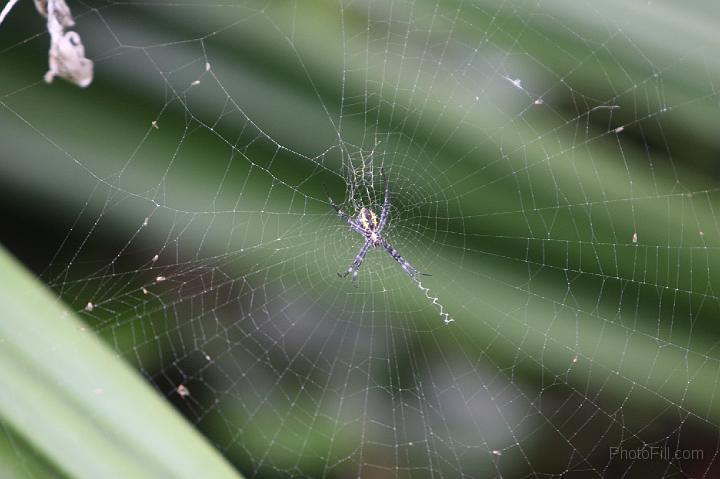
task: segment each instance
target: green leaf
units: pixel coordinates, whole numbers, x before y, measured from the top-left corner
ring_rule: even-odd
[[[2,249],[0,249],[0,300],[4,306],[0,321],[0,413],[6,422],[68,475],[79,478],[131,477],[135,478],[188,477],[238,478],[239,474],[167,403],[118,357],[113,353],[47,290]]]

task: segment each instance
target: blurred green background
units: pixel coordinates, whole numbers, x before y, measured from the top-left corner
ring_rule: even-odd
[[[240,472],[249,477],[526,477],[531,476],[692,477],[717,475],[720,303],[714,289],[720,279],[717,160],[719,8],[715,3],[523,1],[428,1],[307,2],[71,2],[89,58],[95,61],[95,81],[85,90],[59,80],[45,85],[48,37],[32,3],[21,1],[0,28],[0,203],[4,220],[0,241],[60,297],[104,343],[132,366]],[[322,185],[349,211],[382,202],[380,166],[391,181],[392,209],[386,237],[417,269],[431,273],[418,289],[386,254],[373,250],[362,266],[357,290],[334,274],[348,267],[361,243],[331,210]],[[72,474],[20,426],[5,424],[1,461],[24,475]],[[651,446],[703,450],[703,460],[624,460],[608,455],[610,446],[634,449]],[[74,343],[54,343],[73,357]],[[441,312],[455,319],[445,327]]]

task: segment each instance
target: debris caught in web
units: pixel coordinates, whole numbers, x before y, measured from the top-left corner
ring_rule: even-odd
[[[75,25],[70,9],[64,0],[34,0],[37,9],[40,14],[47,18],[47,27],[51,41],[48,60],[49,64],[49,69],[44,78],[47,83],[51,83],[56,76],[82,87],[87,87],[93,80],[93,62],[85,57],[85,49],[79,34],[75,31],[67,30]]]

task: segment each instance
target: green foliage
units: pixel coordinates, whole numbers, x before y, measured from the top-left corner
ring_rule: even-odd
[[[37,474],[47,475],[47,464],[37,453],[41,454],[60,471],[71,477],[84,478],[239,477],[218,453],[133,371],[88,331],[86,327],[4,251],[0,249],[0,301],[3,305],[3,316],[0,322],[0,412],[6,428],[10,427],[37,451],[31,454],[18,438],[10,445],[10,436],[3,437],[1,458],[8,477],[31,477]]]

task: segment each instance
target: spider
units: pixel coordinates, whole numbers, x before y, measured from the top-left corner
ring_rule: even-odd
[[[327,192],[330,203],[340,217],[349,225],[351,229],[364,237],[365,241],[351,265],[344,273],[338,273],[339,277],[344,278],[352,272],[352,285],[357,288],[357,280],[358,272],[370,248],[383,247],[387,252],[401,267],[410,278],[417,282],[417,274],[430,276],[426,273],[421,273],[407,262],[399,252],[382,236],[382,232],[388,221],[390,205],[389,184],[382,168],[381,173],[385,185],[383,206],[379,220],[376,214],[370,208],[362,207],[356,219],[352,219],[349,215],[340,209]]]

